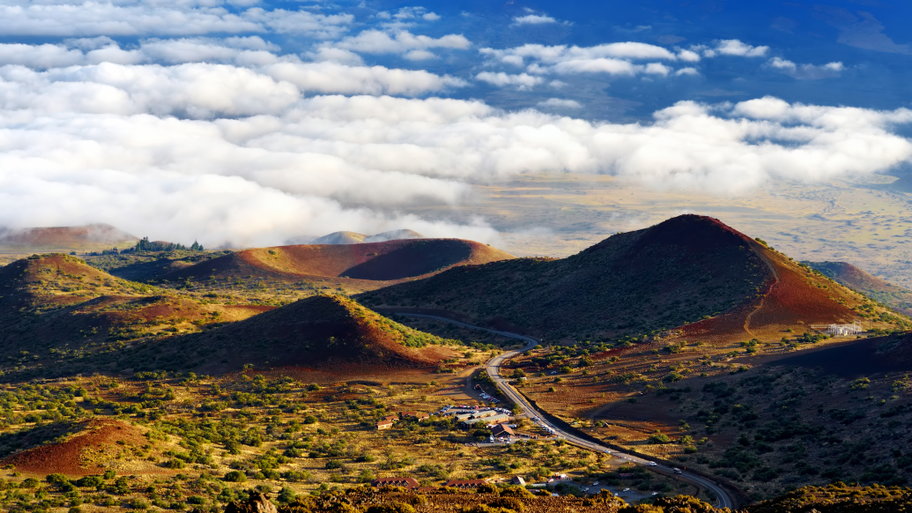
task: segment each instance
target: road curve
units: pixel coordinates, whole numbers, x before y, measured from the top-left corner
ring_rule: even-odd
[[[716,506],[723,508],[735,508],[735,500],[729,492],[713,481],[703,476],[677,469],[643,457],[584,439],[566,431],[552,423],[499,373],[504,362],[534,348],[540,342],[532,337],[519,334],[486,328],[435,315],[412,313],[397,313],[400,315],[438,320],[466,328],[482,331],[525,342],[525,346],[520,349],[507,351],[492,358],[485,364],[485,370],[502,394],[516,404],[534,423],[553,432],[555,436],[577,446],[594,451],[612,454],[619,458],[635,464],[648,466],[652,470],[707,490],[716,497]]]

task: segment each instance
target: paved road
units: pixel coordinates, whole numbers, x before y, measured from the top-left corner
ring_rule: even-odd
[[[536,424],[554,433],[556,437],[563,439],[572,444],[593,451],[612,454],[618,458],[639,465],[644,465],[655,471],[707,490],[716,497],[716,507],[735,508],[735,500],[729,492],[708,478],[672,467],[575,436],[552,423],[500,374],[500,369],[505,361],[529,350],[536,346],[539,341],[531,337],[519,334],[485,328],[438,316],[425,314],[402,313],[401,315],[439,320],[466,328],[483,331],[525,342],[525,346],[520,349],[507,351],[492,358],[485,364],[485,370],[502,394],[513,402]]]

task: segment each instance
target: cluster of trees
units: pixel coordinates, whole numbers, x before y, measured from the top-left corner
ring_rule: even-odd
[[[189,247],[178,243],[173,243],[161,241],[150,241],[148,237],[142,237],[132,249],[123,250],[124,252],[157,251],[171,251],[178,250],[203,251],[204,247],[195,240]]]
[[[128,254],[129,253],[171,251],[190,251],[201,252],[205,250],[204,246],[195,240],[189,247],[184,244],[161,241],[151,241],[147,235],[139,240],[132,248],[128,248],[121,250],[117,248],[112,248],[107,250],[103,250],[100,254],[105,255]],[[98,253],[86,253],[89,255],[98,255]]]

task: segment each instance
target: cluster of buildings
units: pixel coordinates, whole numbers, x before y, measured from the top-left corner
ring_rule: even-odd
[[[465,427],[472,427],[476,425],[489,426],[511,421],[513,417],[511,411],[506,409],[494,407],[465,407],[453,406],[442,409],[440,414],[445,417],[450,416],[455,418],[459,424]]]
[[[394,486],[401,487],[412,490],[420,488],[420,484],[414,477],[386,477],[374,479],[371,483],[373,487]],[[543,483],[529,484],[522,476],[515,476],[509,480],[509,484],[521,486],[529,486],[533,488],[542,488],[562,482],[567,482],[570,478],[565,474],[554,474]],[[452,479],[443,483],[442,486],[446,487],[462,489],[474,489],[486,485],[493,484],[489,479]]]
[[[512,412],[504,408],[494,407],[449,406],[442,409],[439,413],[441,415],[454,417],[460,425],[467,428],[476,427],[486,427],[491,429],[490,441],[510,442],[516,435],[511,424],[513,419]]]
[[[514,425],[510,424],[513,420],[512,412],[504,408],[463,405],[458,406],[447,406],[438,411],[435,415],[455,418],[458,424],[464,428],[485,427],[491,430],[490,442],[510,442],[516,435]],[[416,411],[406,411],[388,415],[376,422],[376,430],[384,430],[391,429],[396,423],[407,419],[422,420],[430,418],[430,414]]]

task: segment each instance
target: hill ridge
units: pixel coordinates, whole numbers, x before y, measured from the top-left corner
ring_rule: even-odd
[[[339,287],[356,291],[375,289],[394,282],[420,278],[462,265],[472,265],[513,258],[509,254],[478,242],[459,239],[404,239],[389,241],[352,244],[294,245],[245,249],[166,273],[157,279],[166,282],[189,280],[205,282],[230,281],[240,278],[251,278],[284,282],[306,282],[318,286]]]
[[[864,318],[874,322],[890,323],[901,318],[872,318],[870,314],[882,312],[867,299],[823,277],[810,272],[762,243],[712,217],[686,214],[637,231],[616,234],[576,254],[557,260],[521,259],[447,271],[436,276],[359,295],[369,305],[383,308],[432,306],[481,322],[502,322],[549,338],[587,340],[651,334],[682,328],[687,336],[709,336],[725,332],[726,336],[752,338],[757,330],[772,333],[777,329],[800,328],[814,323],[843,322]]]
[[[353,365],[384,367],[434,368],[444,359],[457,354],[448,346],[456,343],[394,322],[345,296],[330,294],[322,294],[305,298],[284,306],[238,322],[225,325],[200,333],[164,341],[156,345],[139,347],[130,359],[143,363],[151,369],[170,368],[197,368],[203,370],[237,370],[250,363],[258,367],[297,367],[308,368]]]

